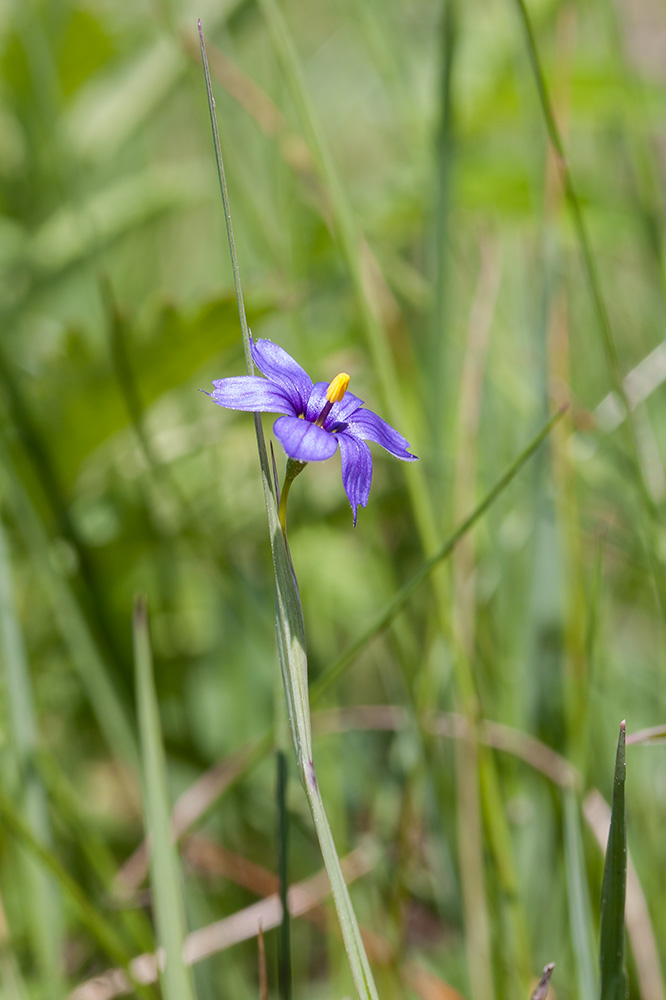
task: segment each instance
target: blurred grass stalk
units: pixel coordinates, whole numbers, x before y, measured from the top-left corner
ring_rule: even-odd
[[[52,607],[54,616],[100,730],[112,754],[134,766],[138,763],[138,751],[128,712],[113,683],[111,670],[97,637],[89,625],[76,592],[65,571],[57,566],[52,539],[15,467],[5,440],[0,435],[0,462],[6,471],[6,496],[14,519],[20,529],[35,565],[40,567],[39,581]]]
[[[185,915],[177,852],[172,839],[166,765],[154,679],[146,603],[141,597],[135,601],[133,624],[137,702],[142,760],[142,779],[146,832],[151,844],[151,882],[154,910],[160,949],[158,964],[165,1000],[195,1000],[191,971],[182,958],[185,938]]]
[[[3,769],[3,786],[12,790],[12,795],[35,840],[46,845],[52,843],[47,798],[34,760],[37,749],[37,726],[31,680],[24,641],[17,613],[9,551],[3,524],[0,518],[0,635],[4,672],[3,681],[7,699],[7,733],[10,753]],[[61,902],[53,884],[22,844],[19,848],[19,860],[25,899],[25,929],[39,972],[44,997],[58,1000],[64,993],[61,959],[63,951],[63,918]]]
[[[328,876],[354,983],[360,1000],[378,1000],[378,995],[338,856],[316,777],[313,759],[309,701],[305,629],[299,593],[285,539],[279,520],[276,490],[264,440],[260,414],[254,414],[255,428],[268,521],[276,589],[276,630],[278,651],[286,697],[289,722],[301,779],[308,799]],[[209,68],[201,25],[199,21],[200,43],[220,187],[223,203],[247,369],[250,376],[254,371],[227,190]]]
[[[569,207],[597,320],[597,324],[611,385],[624,419],[621,423],[625,436],[628,456],[642,509],[643,521],[641,535],[647,561],[653,577],[655,593],[662,617],[666,619],[666,579],[664,572],[662,551],[663,525],[660,511],[651,492],[643,458],[633,410],[621,372],[619,357],[593,248],[581,204],[568,162],[566,151],[545,78],[531,20],[524,0],[514,0],[524,30],[528,57],[533,70],[537,92],[548,136],[555,154],[555,161],[566,201]]]

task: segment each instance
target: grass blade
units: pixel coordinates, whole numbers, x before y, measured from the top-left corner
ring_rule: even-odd
[[[142,771],[146,827],[151,846],[151,880],[159,944],[163,952],[161,979],[165,1000],[194,1000],[194,990],[190,971],[183,961],[183,946],[185,938],[185,918],[178,861],[171,835],[170,807],[167,789],[166,766],[153,674],[152,657],[145,601],[137,599],[134,611],[134,643],[137,699],[140,739],[143,766]]]
[[[6,711],[8,741],[13,765],[11,779],[16,799],[36,840],[48,845],[52,842],[46,794],[38,772],[34,766],[34,756],[37,749],[37,726],[30,674],[21,626],[16,609],[9,552],[3,525],[0,519],[0,646],[4,668],[2,674],[7,702]],[[27,908],[26,930],[39,966],[45,997],[57,998],[63,994],[61,959],[63,950],[61,906],[54,887],[32,857],[22,851],[19,877]]]
[[[625,966],[625,911],[627,868],[627,846],[625,812],[626,745],[626,728],[624,720],[620,727],[615,766],[612,807],[609,834],[606,854],[602,893],[600,951],[601,986],[600,993],[601,1000],[625,1000],[627,993],[627,984]]]

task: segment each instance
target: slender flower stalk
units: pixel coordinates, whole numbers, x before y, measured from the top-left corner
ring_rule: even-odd
[[[286,542],[287,535],[286,526],[286,506],[289,493],[292,484],[294,480],[306,466],[307,463],[288,458],[287,466],[282,490],[280,496],[278,514],[283,533]]]
[[[199,22],[201,50],[220,186],[224,209],[248,373],[242,386],[236,385],[237,394],[230,407],[253,411],[268,521],[276,587],[276,636],[290,728],[300,775],[308,800],[329,879],[352,976],[359,1000],[379,1000],[375,985],[320,793],[313,763],[304,621],[298,588],[288,552],[286,536],[286,500],[295,472],[283,490],[284,505],[279,513],[275,482],[267,455],[259,413],[263,411],[282,413],[276,425],[290,417],[303,424],[300,439],[293,425],[280,424],[285,435],[276,432],[290,459],[303,462],[328,458],[340,447],[343,465],[343,483],[356,517],[357,505],[366,506],[370,488],[372,465],[365,439],[376,440],[390,451],[400,446],[399,458],[414,460],[407,450],[407,442],[390,427],[369,411],[362,416],[362,402],[351,408],[359,414],[354,419],[355,432],[345,433],[352,424],[334,409],[344,407],[347,401],[338,394],[344,390],[341,381],[332,389],[324,383],[323,397],[316,395],[321,383],[315,386],[296,362],[274,345],[265,348],[264,367],[265,380],[253,377],[253,364],[259,344],[254,345],[247,326],[211,82],[202,30]],[[279,406],[249,405],[250,399],[242,396],[243,388],[251,393],[270,393],[271,374],[265,368],[270,362],[270,351],[279,351],[282,364],[275,373],[282,384],[272,384],[273,400],[282,399]],[[291,453],[304,438],[319,443],[320,453],[312,456]],[[215,385],[216,392],[226,392],[230,379]],[[327,455],[320,452],[324,438],[329,441]],[[299,385],[308,390],[306,398],[299,395]],[[314,414],[313,396],[321,403]],[[355,453],[362,456],[356,463],[352,460]],[[329,389],[335,399],[325,398]],[[229,405],[220,398],[219,405]]]

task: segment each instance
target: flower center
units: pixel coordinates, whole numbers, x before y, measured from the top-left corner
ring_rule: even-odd
[[[341,401],[345,394],[351,377],[345,373],[340,373],[330,383],[326,393],[326,402],[315,423],[321,428],[334,403]]]

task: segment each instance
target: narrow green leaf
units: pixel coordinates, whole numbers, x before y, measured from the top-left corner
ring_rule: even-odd
[[[166,766],[155,686],[146,605],[142,599],[137,599],[134,611],[134,642],[136,687],[142,766],[142,776],[146,829],[151,848],[151,881],[158,940],[163,953],[160,975],[165,1000],[194,1000],[194,990],[190,970],[183,961],[183,948],[186,934],[184,908],[178,859],[171,835],[171,811],[167,788]]]
[[[624,926],[627,870],[627,846],[625,812],[626,745],[626,728],[624,720],[620,727],[615,766],[612,808],[603,879],[601,917],[600,956],[601,987],[600,1000],[625,1000],[627,993],[627,984],[625,966],[625,930]]]

